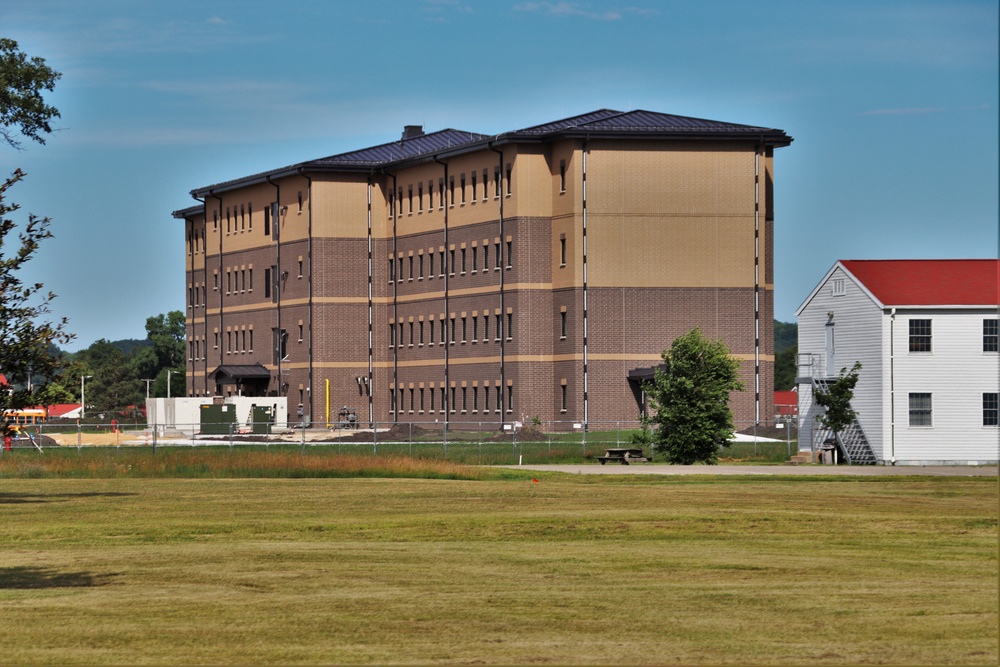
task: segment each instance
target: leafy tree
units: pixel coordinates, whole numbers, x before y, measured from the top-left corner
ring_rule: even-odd
[[[41,91],[52,91],[61,74],[47,66],[44,59],[37,57],[29,58],[19,50],[17,42],[7,38],[0,38],[0,135],[11,148],[21,149],[21,142],[16,138],[20,135],[42,144],[46,142],[41,133],[52,133],[50,121],[60,116],[59,111],[53,106],[46,104]]]
[[[17,241],[11,245],[7,238],[15,231],[15,222],[7,216],[20,208],[16,203],[6,204],[7,191],[24,177],[23,171],[17,170],[0,187],[0,342],[0,370],[11,384],[0,388],[0,410],[20,409],[42,403],[41,392],[46,382],[56,374],[59,366],[59,358],[50,353],[50,345],[57,342],[65,343],[73,338],[65,329],[67,323],[65,318],[52,322],[50,304],[56,295],[45,291],[41,283],[24,283],[18,272],[32,259],[42,241],[52,236],[49,229],[50,219],[29,215],[27,224],[19,231]],[[5,249],[14,246],[15,252],[7,253]]]
[[[787,323],[774,320],[774,348],[776,354],[780,353],[797,344],[797,323]]]
[[[673,341],[672,346],[661,354],[664,364],[655,373],[654,380],[645,387],[653,414],[644,421],[659,428],[651,433],[655,448],[670,464],[716,463],[719,449],[728,444],[733,435],[734,424],[732,413],[728,406],[729,392],[741,390],[743,386],[738,379],[739,362],[731,356],[721,340],[711,341],[703,338],[699,330],[695,329]]]
[[[94,377],[88,381],[86,390],[88,411],[110,412],[122,410],[141,401],[144,395],[125,354],[112,343],[104,339],[100,339],[78,355],[80,360]]]
[[[860,362],[856,362],[851,369],[842,368],[837,379],[830,383],[826,391],[820,390],[815,393],[814,398],[817,404],[825,408],[825,412],[816,416],[822,426],[831,430],[839,443],[840,435],[856,420],[857,414],[851,406],[851,402],[862,366]]]
[[[795,380],[797,373],[797,344],[795,344],[776,354],[774,369],[774,390],[791,390],[795,385]]]
[[[19,276],[20,270],[32,259],[43,240],[51,237],[50,219],[29,214],[27,223],[19,230],[16,240],[7,238],[15,233],[15,221],[8,216],[20,209],[17,203],[7,203],[7,192],[26,175],[18,169],[0,185],[0,370],[11,384],[0,387],[0,410],[20,409],[41,403],[46,384],[57,372],[60,359],[51,352],[52,344],[68,342],[73,337],[65,331],[66,320],[50,321],[50,305],[55,295],[43,291],[42,283],[25,283]],[[60,75],[46,66],[41,58],[28,59],[11,39],[0,38],[0,135],[10,147],[19,148],[18,134],[44,144],[41,134],[51,132],[49,120],[59,115],[56,109],[45,104],[41,96],[41,90],[51,90]],[[6,434],[7,427],[4,423],[1,427]]]

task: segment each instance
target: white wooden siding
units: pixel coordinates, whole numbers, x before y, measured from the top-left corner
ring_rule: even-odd
[[[852,404],[877,456],[881,459],[883,410],[882,393],[882,311],[862,287],[838,266],[826,279],[810,300],[800,309],[798,317],[798,350],[800,355],[814,355],[818,362],[814,367],[814,374],[825,375],[826,363],[826,327],[829,313],[833,313],[835,328],[835,367],[838,373],[843,368],[851,368],[856,361],[861,361],[862,367]],[[799,383],[799,409],[800,449],[810,449],[819,410],[813,401],[810,382]],[[844,280],[844,294],[834,297],[834,282],[838,280]],[[800,374],[807,371],[800,367]]]
[[[1000,355],[982,351],[982,320],[996,317],[996,310],[897,309],[894,331],[895,428],[887,459],[893,455],[897,461],[915,463],[958,462],[996,462],[1000,456],[1000,428],[982,426],[982,393],[1000,391]],[[932,425],[928,427],[909,427],[909,393],[930,393],[932,397]],[[930,319],[932,323],[932,351],[928,353],[909,353],[909,324],[910,319]],[[892,436],[890,422],[885,429],[887,442]],[[890,398],[886,391],[886,407],[888,411]]]

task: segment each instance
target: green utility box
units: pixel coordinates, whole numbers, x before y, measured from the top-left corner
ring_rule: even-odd
[[[237,431],[236,424],[236,411],[234,405],[226,404],[201,405],[201,418],[200,423],[201,429],[201,433],[205,435],[227,435]]]
[[[252,434],[271,434],[274,420],[274,412],[271,406],[257,406],[255,405],[251,407],[251,412]]]

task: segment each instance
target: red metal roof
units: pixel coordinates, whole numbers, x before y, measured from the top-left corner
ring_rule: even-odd
[[[885,306],[997,306],[1000,302],[997,279],[1000,274],[1000,260],[990,259],[969,259],[963,260],[935,259],[931,260],[841,260],[840,264],[871,292]]]

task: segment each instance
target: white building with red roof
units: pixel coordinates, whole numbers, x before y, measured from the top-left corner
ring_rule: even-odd
[[[798,326],[798,377],[800,450],[817,449],[833,435],[823,430],[816,419],[822,408],[814,403],[812,394],[859,361],[862,365],[852,405],[859,417],[855,426],[842,436],[838,449],[854,463],[927,465],[942,464],[995,464],[1000,458],[1000,345],[998,322],[1000,260],[838,260],[796,311]]]

